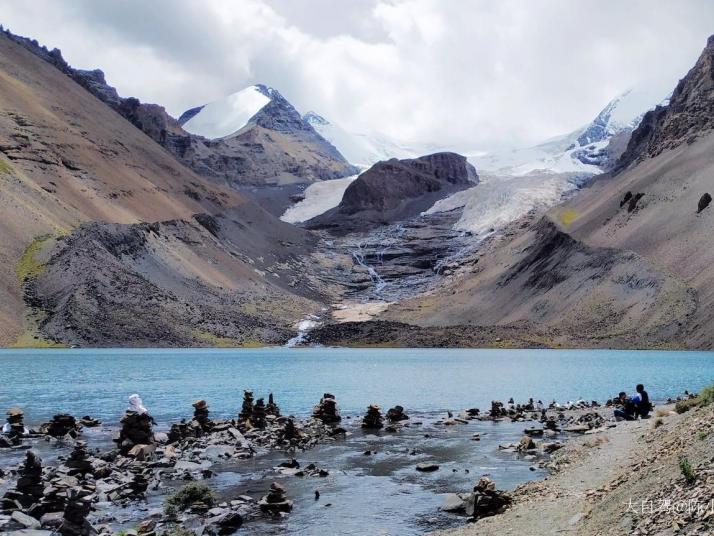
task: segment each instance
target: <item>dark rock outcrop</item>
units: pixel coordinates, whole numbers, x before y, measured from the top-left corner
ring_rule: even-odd
[[[465,157],[452,152],[442,152],[413,159],[380,161],[362,174],[348,186],[339,205],[323,214],[308,221],[306,227],[316,229],[323,228],[338,234],[375,227],[414,217],[431,207],[436,201],[458,191],[474,186],[478,183],[478,176],[474,167],[468,163]]]
[[[712,200],[712,196],[708,193],[704,193],[706,194],[703,194],[698,203],[698,208],[697,213],[701,213],[702,211],[708,207]]]
[[[617,164],[615,171],[618,172],[643,159],[656,156],[666,150],[674,148],[684,143],[691,143],[704,134],[714,129],[714,35],[708,39],[707,44],[695,65],[678,84],[673,93],[667,106],[659,106],[645,114],[639,126],[633,132],[627,147]]]

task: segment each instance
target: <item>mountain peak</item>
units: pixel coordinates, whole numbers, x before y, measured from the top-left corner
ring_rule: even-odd
[[[639,126],[633,133],[626,149],[618,163],[618,169],[622,169],[637,161],[660,154],[664,150],[674,148],[684,143],[691,143],[699,136],[714,129],[714,34],[708,38],[707,44],[693,68],[678,83],[666,105],[657,107],[645,114]]]

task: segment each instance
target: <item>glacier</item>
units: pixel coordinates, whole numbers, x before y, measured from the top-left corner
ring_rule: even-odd
[[[243,128],[255,114],[272,100],[258,86],[251,86],[240,91],[205,105],[192,117],[182,125],[187,132],[210,139],[223,138],[235,133]]]
[[[303,222],[323,213],[339,204],[347,187],[359,176],[357,175],[347,177],[314,183],[306,188],[304,192],[304,199],[288,208],[283,214],[280,219],[288,223],[294,224]]]

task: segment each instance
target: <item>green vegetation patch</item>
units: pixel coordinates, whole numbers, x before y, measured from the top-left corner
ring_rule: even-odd
[[[50,235],[43,235],[36,238],[28,245],[16,266],[16,271],[18,279],[22,282],[27,278],[34,278],[41,274],[46,268],[45,264],[39,261],[36,257],[46,242],[53,237]]]
[[[689,461],[686,457],[679,458],[679,467],[682,474],[687,482],[690,483],[696,480],[696,473],[694,469]]]
[[[9,163],[3,159],[0,159],[0,173],[5,174],[9,174],[13,172],[14,170],[10,163]]]
[[[679,414],[684,413],[694,408],[699,406],[699,397],[677,401],[675,405],[675,411]]]
[[[168,515],[175,515],[188,509],[195,503],[202,503],[210,508],[215,503],[215,494],[208,486],[202,483],[193,482],[184,486],[168,497],[165,502],[165,513]]]
[[[217,348],[233,348],[239,346],[235,340],[230,338],[219,336],[207,331],[197,329],[192,331],[192,336],[197,339],[208,344],[209,346]]]
[[[714,403],[714,384],[709,386],[702,389],[698,396],[699,404],[702,406],[707,406]]]
[[[45,338],[39,334],[35,326],[28,329],[10,346],[13,348],[66,348],[68,345]]]

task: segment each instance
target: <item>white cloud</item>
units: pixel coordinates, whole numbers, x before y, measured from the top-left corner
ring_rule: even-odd
[[[693,64],[704,45],[714,19],[714,3],[705,0],[659,3],[641,0],[602,0],[592,3],[546,0],[535,2],[517,0],[444,2],[439,0],[362,0],[346,3],[321,0],[263,0],[219,1],[166,0],[109,2],[82,0],[17,2],[0,0],[1,22],[15,32],[35,38],[47,46],[61,48],[66,59],[78,68],[102,68],[121,94],[163,104],[173,115],[260,81],[277,88],[303,112],[311,108],[353,130],[373,129],[404,142],[450,144],[459,149],[486,149],[532,143],[574,129],[590,120],[612,97],[633,86],[653,86],[665,95]]]

